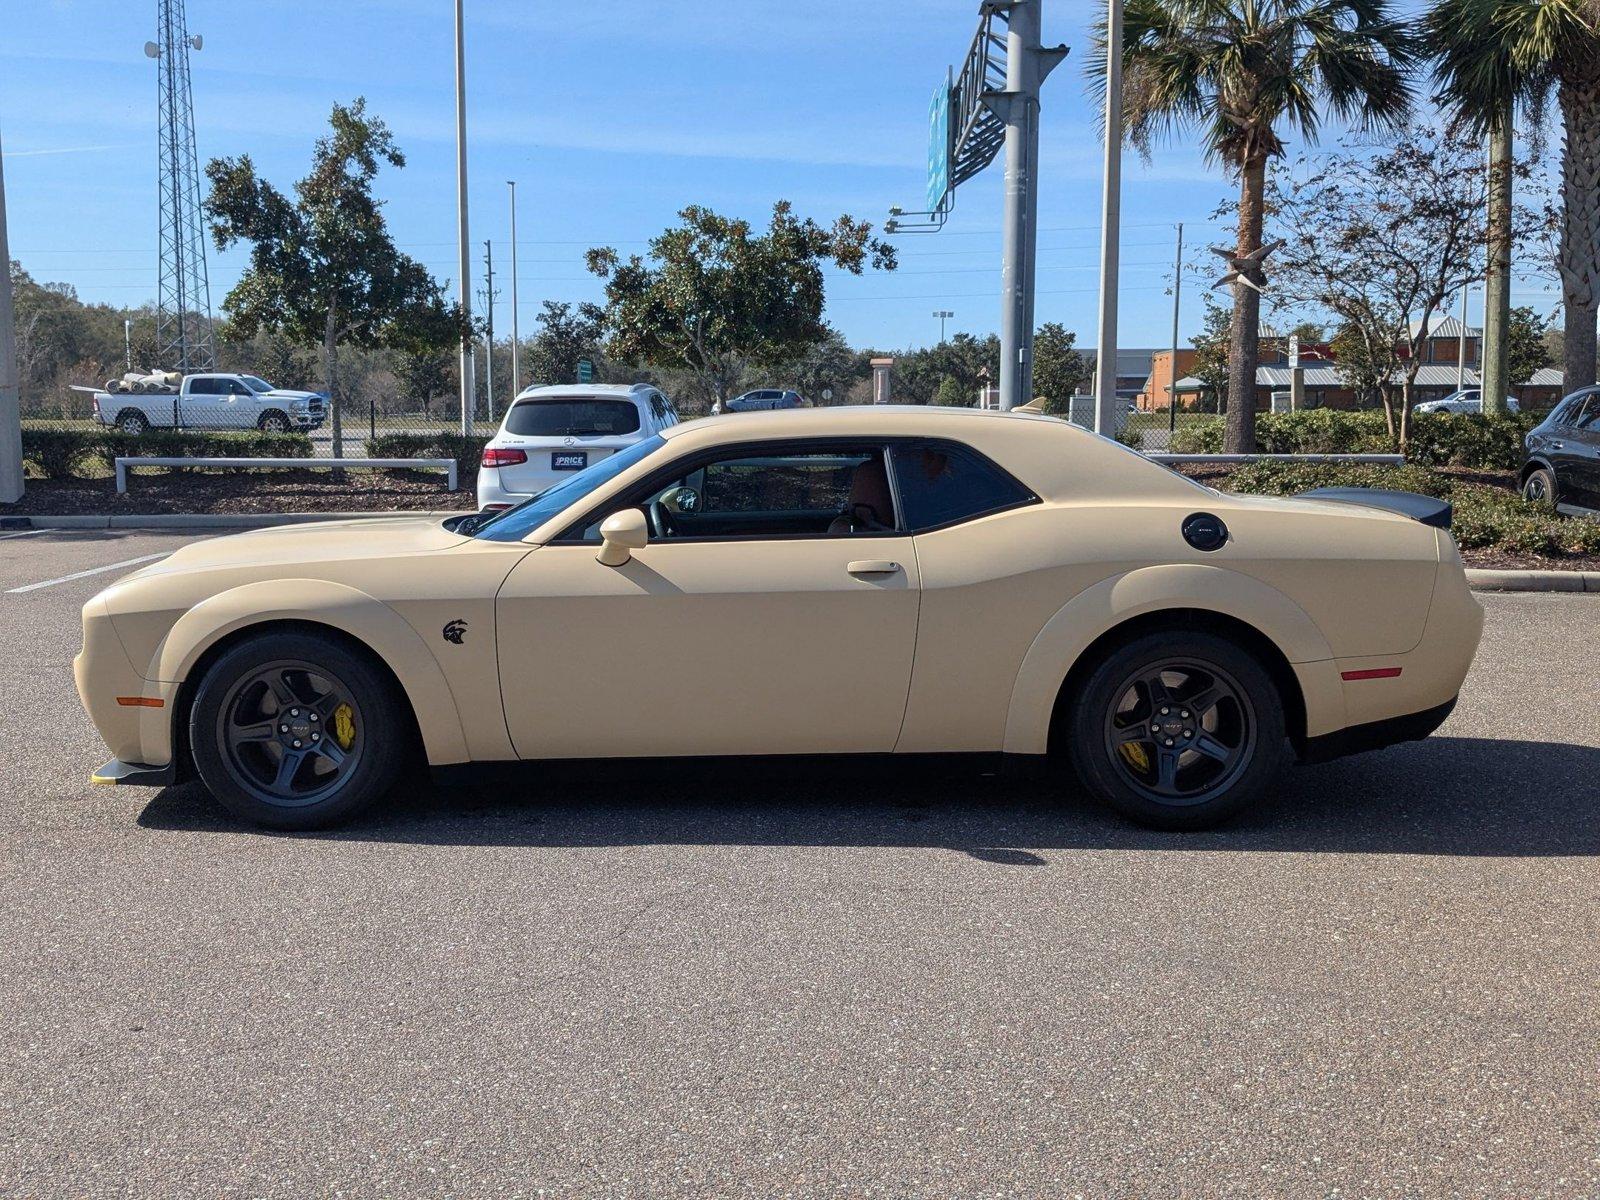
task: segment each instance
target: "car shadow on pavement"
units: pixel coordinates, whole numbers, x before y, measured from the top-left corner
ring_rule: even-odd
[[[625,770],[576,778],[569,768],[530,771],[513,782],[463,788],[420,785],[403,790],[385,806],[330,832],[268,836],[405,844],[588,847],[665,844],[902,847],[946,848],[998,865],[1037,866],[1048,861],[1040,852],[1065,848],[1279,851],[1517,856],[1600,855],[1600,747],[1436,736],[1428,741],[1287,772],[1275,796],[1223,829],[1175,835],[1133,827],[1086,798],[1075,786],[1049,777],[1009,779],[951,770],[857,772],[848,767],[768,774],[756,759],[741,767],[676,767],[644,776]],[[197,784],[160,791],[138,817],[142,827],[161,830],[244,833]]]

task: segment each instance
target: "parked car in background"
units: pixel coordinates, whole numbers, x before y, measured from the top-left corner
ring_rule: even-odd
[[[1567,396],[1526,437],[1527,455],[1519,477],[1524,498],[1565,509],[1600,510],[1600,387],[1589,387]]]
[[[1413,412],[1420,413],[1480,414],[1483,408],[1480,389],[1472,388],[1454,392],[1441,399],[1421,402],[1414,406]],[[1520,413],[1520,404],[1514,397],[1506,397],[1506,403],[1510,413]]]
[[[477,490],[479,510],[497,510],[510,507],[625,448],[676,424],[679,418],[671,401],[653,384],[603,385],[580,384],[530,388],[519,394],[505,414],[498,430],[486,445],[478,476]]]
[[[166,382],[148,385],[148,390],[90,390],[95,421],[134,436],[153,428],[183,428],[199,430],[257,430],[274,433],[309,432],[322,426],[326,415],[325,397],[319,393],[277,388],[262,378],[246,374],[210,373],[185,376],[175,389]],[[145,378],[169,380],[176,376],[149,376]]]
[[[797,391],[777,389],[757,389],[745,393],[728,401],[725,405],[713,406],[713,413],[761,411],[809,407],[808,403]]]

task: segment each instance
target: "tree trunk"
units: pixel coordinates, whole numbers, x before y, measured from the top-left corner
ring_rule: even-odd
[[[1228,402],[1224,447],[1226,453],[1254,453],[1256,449],[1255,429],[1260,295],[1255,288],[1237,281],[1233,286],[1234,305],[1230,330]],[[1258,250],[1262,243],[1264,196],[1266,162],[1264,156],[1249,159],[1241,168],[1237,255],[1242,259]],[[1240,272],[1257,284],[1261,283],[1263,272],[1259,263],[1252,263]]]
[[[1509,110],[1502,114],[1490,133],[1489,150],[1487,266],[1485,306],[1480,383],[1482,410],[1485,415],[1504,415],[1511,385],[1520,381],[1510,379],[1508,367],[1512,233],[1512,115]]]
[[[1402,455],[1407,454],[1410,430],[1410,419],[1412,404],[1413,373],[1407,373],[1401,380],[1401,404],[1399,417],[1398,434],[1396,441],[1398,452]]]
[[[342,412],[338,384],[338,374],[337,310],[335,302],[330,300],[326,321],[324,345],[325,379],[332,425],[332,457],[343,458],[342,433]]]
[[[1588,55],[1577,78],[1564,79],[1559,90],[1564,136],[1562,187],[1564,215],[1558,260],[1563,286],[1565,317],[1564,352],[1564,391],[1569,392],[1596,382],[1596,320],[1600,305],[1600,54]]]

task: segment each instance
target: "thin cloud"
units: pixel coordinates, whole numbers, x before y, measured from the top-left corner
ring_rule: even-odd
[[[16,158],[102,152],[118,149],[122,147],[109,145],[92,145],[40,148],[13,151],[8,149],[5,153],[6,158]]]

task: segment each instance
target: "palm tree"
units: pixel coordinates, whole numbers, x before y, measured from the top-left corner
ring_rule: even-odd
[[[1563,216],[1557,263],[1562,280],[1565,315],[1564,360],[1566,389],[1573,390],[1596,380],[1596,322],[1600,307],[1600,10],[1592,0],[1439,0],[1424,23],[1430,51],[1435,55],[1440,100],[1481,133],[1508,119],[1516,106],[1537,117],[1554,89],[1563,118],[1562,188]],[[1500,234],[1509,245],[1509,229]]]
[[[1251,283],[1261,285],[1265,180],[1268,161],[1284,153],[1283,128],[1315,140],[1325,107],[1342,119],[1373,131],[1399,126],[1410,112],[1417,45],[1405,22],[1391,15],[1388,0],[1126,0],[1123,31],[1123,110],[1129,140],[1145,154],[1156,139],[1186,127],[1198,130],[1209,157],[1220,160],[1239,179],[1238,240],[1233,262],[1244,282],[1234,282],[1230,345],[1226,449],[1232,453],[1250,453],[1255,447],[1255,384],[1260,296]],[[1090,56],[1089,71],[1105,87],[1105,28],[1102,20],[1097,54]]]

